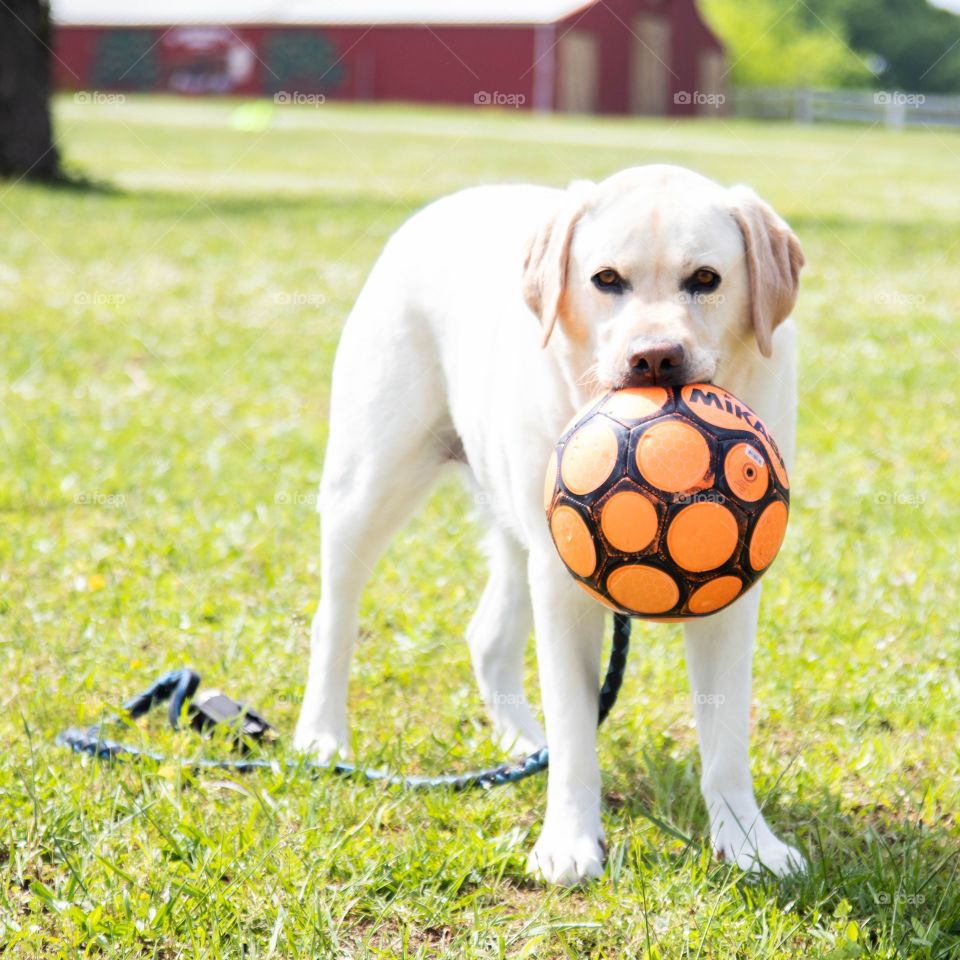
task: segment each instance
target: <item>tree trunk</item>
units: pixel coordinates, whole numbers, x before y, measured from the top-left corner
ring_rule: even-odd
[[[59,155],[53,141],[49,104],[50,83],[51,37],[49,5],[44,0],[1,0],[0,5],[0,176],[15,176],[49,180],[62,178]]]

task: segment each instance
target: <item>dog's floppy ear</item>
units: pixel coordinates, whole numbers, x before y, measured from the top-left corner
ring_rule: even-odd
[[[760,351],[766,358],[772,354],[772,337],[774,329],[789,316],[797,298],[800,271],[805,261],[800,242],[788,225],[771,207],[747,187],[739,186],[730,189],[732,214],[742,232],[746,254],[753,326]]]
[[[543,347],[547,345],[559,317],[566,285],[569,253],[575,227],[586,206],[588,194],[595,184],[587,181],[575,181],[570,186],[555,211],[531,237],[527,246],[523,269],[522,288],[526,305],[539,318],[543,332]]]

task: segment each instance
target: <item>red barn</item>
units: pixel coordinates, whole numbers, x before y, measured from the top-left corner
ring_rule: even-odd
[[[128,4],[107,0],[52,0],[56,83],[62,89],[157,91],[274,96],[278,101],[311,98],[483,104],[586,113],[687,115],[713,111],[723,103],[724,57],[722,45],[701,18],[693,0],[291,0],[282,4],[261,0],[141,0]]]

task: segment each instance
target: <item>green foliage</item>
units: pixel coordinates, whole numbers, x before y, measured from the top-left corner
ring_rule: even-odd
[[[921,92],[960,92],[960,17],[920,0],[808,0],[794,5],[784,0],[702,0],[702,11],[727,47],[733,82],[746,86],[873,87]]]
[[[868,85],[873,78],[866,63],[849,48],[841,31],[837,31],[830,21],[806,16],[803,4],[793,4],[780,0],[703,0],[701,7],[706,18],[725,44],[733,82],[743,86],[801,86],[822,87]]]
[[[853,47],[864,55],[882,61],[877,78],[877,86],[920,92],[960,92],[960,17],[931,5],[925,0],[808,0],[805,9],[809,20],[831,17]]]
[[[960,826],[958,822],[960,479],[956,434],[959,274],[947,266],[960,222],[954,134],[711,121],[605,120],[370,106],[285,109],[253,130],[234,123],[236,101],[129,98],[116,106],[58,102],[59,133],[68,159],[119,184],[118,193],[62,192],[6,183],[0,207],[0,301],[4,333],[0,385],[0,950],[14,958],[564,958],[898,958],[952,960],[960,954]],[[297,714],[319,576],[314,495],[322,461],[331,361],[343,319],[388,234],[429,198],[477,182],[594,179],[637,162],[681,162],[727,182],[749,182],[795,225],[809,258],[797,311],[800,345],[800,436],[787,544],[766,580],[755,668],[753,761],[759,795],[775,828],[813,857],[812,875],[785,883],[747,878],[710,857],[679,627],[638,625],[622,697],[600,735],[609,861],[604,879],[579,891],[543,890],[524,879],[523,862],[543,815],[544,781],[473,796],[405,795],[360,783],[288,774],[191,776],[178,766],[110,769],[66,754],[50,742],[61,727],[96,721],[158,670],[190,661],[213,684],[258,704],[282,732],[282,758]],[[495,759],[462,636],[484,579],[470,499],[451,478],[378,565],[366,595],[350,694],[355,754],[366,761],[411,770],[461,769]],[[166,731],[159,717],[142,727],[148,745],[185,756],[226,748]],[[531,651],[527,692],[537,699]]]

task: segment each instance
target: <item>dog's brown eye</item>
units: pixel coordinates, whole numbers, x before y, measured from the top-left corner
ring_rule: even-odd
[[[592,280],[594,284],[598,289],[613,290],[618,290],[622,288],[623,284],[623,280],[616,270],[608,268],[599,271],[593,276]]]
[[[718,274],[712,270],[707,268],[702,268],[697,270],[691,279],[692,285],[698,288],[702,288],[711,289],[719,284],[720,278]]]

